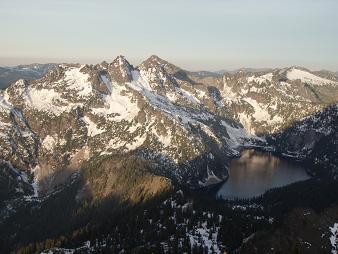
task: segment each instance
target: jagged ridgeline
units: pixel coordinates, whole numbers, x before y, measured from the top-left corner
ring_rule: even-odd
[[[136,68],[130,65],[125,58],[120,56],[110,64],[104,63],[95,66],[83,65],[58,65],[41,79],[29,82],[20,80],[1,93],[1,154],[4,161],[34,176],[40,195],[48,194],[74,174],[86,163],[92,159],[110,155],[131,153],[151,163],[150,168],[155,174],[165,176],[179,183],[183,182],[195,186],[207,184],[211,181],[217,182],[226,177],[226,157],[238,154],[238,148],[248,136],[241,125],[222,112],[220,97],[216,96],[218,89],[194,82],[178,68],[154,56],[144,62]]]
[[[89,161],[112,155],[132,154],[147,161],[149,170],[157,175],[166,177],[177,183],[197,187],[216,183],[226,179],[228,158],[238,155],[241,148],[257,143],[266,144],[265,137],[277,135],[294,124],[335,103],[338,97],[337,79],[324,73],[313,73],[303,68],[295,67],[257,72],[241,72],[222,75],[188,72],[153,55],[137,67],[133,67],[123,56],[119,56],[111,63],[92,65],[65,64],[54,67],[43,78],[32,81],[19,80],[0,93],[0,147],[2,164],[6,167],[12,169],[12,174],[18,174],[22,184],[33,184],[35,195],[47,195],[65,183]],[[322,128],[311,126],[311,121],[305,121],[310,127],[303,127],[303,133],[310,129],[313,139],[307,139],[301,149],[297,146],[282,153],[303,157],[310,153],[316,144],[322,137],[330,135],[336,131],[333,120]],[[333,119],[336,113],[336,106],[333,106]],[[15,188],[24,192],[28,188]]]

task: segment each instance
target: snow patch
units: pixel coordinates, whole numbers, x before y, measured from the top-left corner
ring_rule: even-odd
[[[71,68],[65,72],[65,81],[67,82],[68,88],[68,89],[77,91],[77,94],[81,97],[86,97],[91,95],[93,90],[90,82],[88,82],[89,76],[88,74],[85,74],[81,72],[81,68]]]
[[[287,78],[290,80],[300,80],[305,83],[309,83],[315,85],[327,85],[331,84],[338,85],[338,82],[323,78],[315,75],[309,72],[295,68],[293,68],[287,72]]]
[[[221,92],[222,97],[227,101],[230,101],[237,102],[239,99],[236,93],[233,92],[231,87],[228,86],[226,82],[224,82],[224,86],[222,91]]]
[[[132,100],[128,96],[126,88],[118,85],[111,86],[111,94],[107,95],[102,95],[105,102],[105,108],[93,108],[91,113],[104,116],[110,120],[117,121],[123,121],[121,120],[131,121],[138,113],[140,109],[138,107],[136,103],[131,101]],[[122,93],[126,93],[123,96]],[[115,116],[110,116],[113,114]]]
[[[92,121],[91,121],[89,117],[85,116],[80,119],[85,122],[87,126],[87,131],[88,131],[87,135],[91,137],[93,137],[106,131],[103,129],[98,128],[96,124]]]
[[[112,85],[111,81],[109,79],[106,75],[101,75],[101,79],[104,83],[111,94],[113,88]]]
[[[195,104],[200,104],[200,100],[195,97],[194,95],[187,91],[181,88],[177,88],[177,91],[186,98],[186,99]]]
[[[56,144],[56,142],[54,138],[52,136],[48,135],[47,135],[42,142],[42,146],[46,151],[51,152],[53,151]]]
[[[226,128],[228,135],[229,135],[228,144],[231,148],[236,149],[242,145],[243,145],[243,139],[245,138],[249,138],[249,136],[245,130],[246,129],[244,129],[240,127],[236,128],[231,126],[225,122],[226,121],[221,120],[221,124]]]
[[[141,76],[139,71],[132,71],[133,81],[128,85],[133,89],[139,92],[145,96],[153,108],[159,109],[167,115],[181,123],[187,126],[196,122],[196,120],[202,120],[200,119],[207,120],[213,117],[211,114],[205,113],[194,114],[189,112],[184,107],[173,104],[171,100],[164,96],[160,95],[153,91],[148,82],[146,77]]]
[[[4,97],[6,97],[6,93],[3,97],[0,93],[0,112],[8,112],[12,109],[12,105],[9,103],[7,98]]]
[[[251,98],[245,98],[244,101],[245,101],[251,105],[254,109],[254,113],[252,116],[258,121],[265,121],[269,124],[273,124],[282,122],[283,120],[282,118],[276,115],[272,118],[267,109],[266,109],[262,106],[255,100]]]
[[[337,254],[338,252],[338,223],[334,223],[333,227],[331,227],[329,228],[332,235],[331,235],[329,239],[332,247],[331,253],[333,254]]]
[[[261,76],[256,77],[256,76],[247,77],[249,78],[247,79],[249,83],[254,82],[258,83],[259,84],[266,83],[267,81],[271,82],[273,77],[273,73],[269,73]]]
[[[70,112],[74,105],[69,103],[63,99],[62,99],[60,94],[58,93],[53,89],[37,89],[33,87],[28,87],[25,91],[23,95],[24,103],[29,107],[37,110],[40,111],[53,114],[57,116],[61,115],[64,112]],[[59,106],[60,104],[65,106]]]
[[[221,182],[223,180],[219,178],[214,174],[214,172],[208,168],[210,167],[208,166],[207,166],[207,176],[206,180],[202,182],[200,180],[199,183],[200,185],[205,187],[206,186],[213,185]]]
[[[207,222],[201,223],[201,227],[197,228],[192,232],[189,232],[188,234],[190,241],[190,243],[191,247],[196,246],[194,245],[201,246],[202,244],[202,246],[207,248],[207,253],[221,253],[221,252],[217,243],[218,227],[214,228],[216,229],[214,233],[211,233],[211,231],[207,226]],[[211,235],[211,239],[209,239],[209,235]]]

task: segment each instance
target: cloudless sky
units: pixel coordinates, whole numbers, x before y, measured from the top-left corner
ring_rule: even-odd
[[[313,69],[324,69],[338,70],[338,0],[174,0],[52,0],[0,0],[0,65],[10,65],[35,62],[79,62],[96,63],[105,60],[109,62],[116,56],[122,54],[135,65],[149,56],[155,54],[186,69],[195,70],[208,70],[231,69],[242,67],[282,67],[292,65],[300,65]]]

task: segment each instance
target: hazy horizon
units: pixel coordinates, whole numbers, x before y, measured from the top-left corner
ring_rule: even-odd
[[[0,64],[0,67],[14,67],[20,65],[43,64],[47,64],[51,63],[56,64],[98,64],[104,61],[108,63],[113,61],[117,56],[107,59],[100,60],[94,61],[96,60],[85,60],[79,61],[72,59],[63,62],[61,58],[59,62],[58,59],[37,59],[33,60],[29,59],[14,59],[13,62],[9,58],[8,60],[9,64],[3,65]],[[190,69],[185,67],[169,61],[171,63],[185,70],[198,72],[199,71],[219,72],[222,71],[234,71],[242,69],[281,69],[299,65],[275,66],[258,66],[254,67],[250,66],[240,66],[232,69],[228,68],[210,69],[203,68],[205,69]],[[338,72],[334,69],[316,68],[318,69],[309,68],[306,66],[300,66],[308,69],[312,71],[321,71],[323,70],[333,72]],[[137,66],[142,63],[142,61],[146,60],[147,58],[136,61],[131,61],[127,56],[126,58],[133,66]],[[160,56],[158,56],[164,60],[168,60]]]
[[[338,71],[338,58],[334,55],[338,50],[338,17],[336,13],[338,2],[333,0],[315,1],[316,0],[281,1],[277,2],[264,0],[252,2],[247,0],[229,1],[212,0],[165,1],[146,0],[139,2],[129,0],[121,1],[89,1],[65,0],[57,1],[35,0],[31,1],[13,0],[1,0],[0,5],[0,22],[5,25],[0,42],[0,66],[9,66],[33,63],[61,62],[98,63],[104,61],[110,62],[118,55],[122,54],[132,63],[136,65],[150,56],[154,54],[185,69],[194,71],[205,70],[209,71],[232,70],[243,68],[280,68],[297,65],[313,70],[325,70]]]

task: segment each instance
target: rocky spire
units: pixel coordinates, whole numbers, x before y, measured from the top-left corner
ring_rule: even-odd
[[[152,55],[138,66],[138,70],[139,70],[141,75],[149,84],[151,88],[155,90],[161,94],[164,94],[169,91],[175,92],[175,87],[179,86],[178,85],[173,74],[180,70],[179,68],[155,55]]]
[[[110,65],[109,63],[108,71],[113,80],[111,80],[121,84],[124,83],[129,82],[132,80],[132,76],[131,71],[134,70],[133,66],[128,62],[124,56],[120,55],[121,56],[116,57]]]

